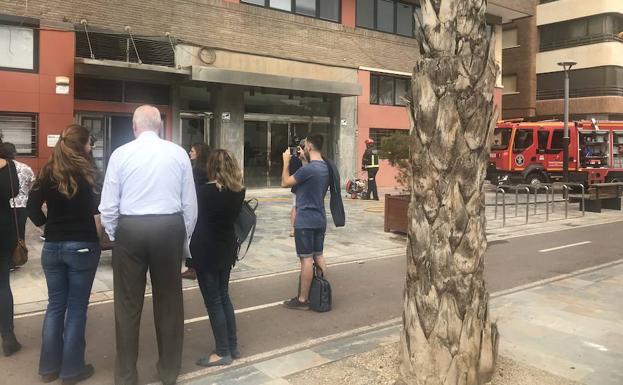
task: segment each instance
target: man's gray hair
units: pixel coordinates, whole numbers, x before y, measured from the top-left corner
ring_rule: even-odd
[[[162,129],[163,125],[160,112],[156,107],[149,105],[143,105],[136,109],[133,115],[133,124],[141,131],[151,131],[158,132]]]

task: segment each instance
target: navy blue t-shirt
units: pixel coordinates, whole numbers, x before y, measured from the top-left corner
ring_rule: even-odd
[[[329,185],[329,172],[327,164],[323,161],[313,160],[306,165],[298,169],[293,176],[296,181],[296,218],[294,226],[296,228],[317,229],[326,227],[326,217],[324,201]]]

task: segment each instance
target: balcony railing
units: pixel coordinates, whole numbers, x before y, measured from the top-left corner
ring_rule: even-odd
[[[577,89],[571,89],[569,93],[571,98],[605,96],[623,96],[623,87],[610,86],[608,87],[596,87]],[[553,90],[537,90],[537,100],[564,99],[564,89],[555,89]]]
[[[598,35],[594,35],[564,40],[549,42],[542,42],[540,45],[540,52],[548,51],[566,48],[580,46],[613,41],[623,42],[623,39],[617,35],[613,34],[600,34]]]

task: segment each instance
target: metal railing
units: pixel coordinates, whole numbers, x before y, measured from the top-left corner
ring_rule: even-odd
[[[577,187],[581,189],[581,201],[580,208],[582,212],[582,216],[585,216],[585,187],[580,183],[569,182],[565,183],[556,182],[551,184],[544,183],[535,185],[527,184],[523,184],[511,186],[497,187],[495,192],[494,215],[494,220],[498,219],[499,212],[501,209],[502,219],[502,227],[506,227],[507,218],[506,213],[506,200],[507,190],[512,190],[515,195],[514,203],[515,207],[515,218],[519,217],[519,205],[525,204],[525,224],[529,223],[531,204],[534,216],[539,215],[538,206],[545,205],[545,220],[547,223],[555,212],[556,203],[564,203],[564,218],[569,219],[569,199],[572,188]],[[526,197],[525,203],[520,203],[519,197],[520,193],[524,193]],[[561,195],[559,200],[556,199],[556,191],[560,191]],[[541,192],[544,192],[545,200],[540,202]],[[531,202],[531,194],[534,196]]]
[[[570,89],[570,98],[584,97],[607,96],[623,96],[623,87],[611,86],[604,86],[602,87],[591,87],[575,89]],[[564,89],[555,89],[551,90],[537,90],[537,100],[541,100],[562,99],[564,96]]]
[[[617,34],[609,33],[602,33],[588,36],[584,36],[576,38],[546,42],[540,42],[540,52],[555,50],[573,47],[614,41],[623,42],[623,40]]]

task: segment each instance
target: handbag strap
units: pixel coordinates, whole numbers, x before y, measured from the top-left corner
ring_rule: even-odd
[[[240,261],[244,259],[245,258],[248,251],[253,240],[254,234],[256,228],[256,224],[254,224],[251,231],[248,242],[247,247],[244,254],[242,258],[239,258],[236,260]]]
[[[13,179],[11,171],[11,162],[17,171],[16,167],[14,162],[7,160],[7,165],[9,177],[11,195],[11,199],[13,203],[13,210],[12,208],[15,223],[16,233],[17,238],[19,238],[19,227],[17,215],[17,210],[15,202],[15,195],[13,185]],[[17,174],[15,178],[18,178]]]

